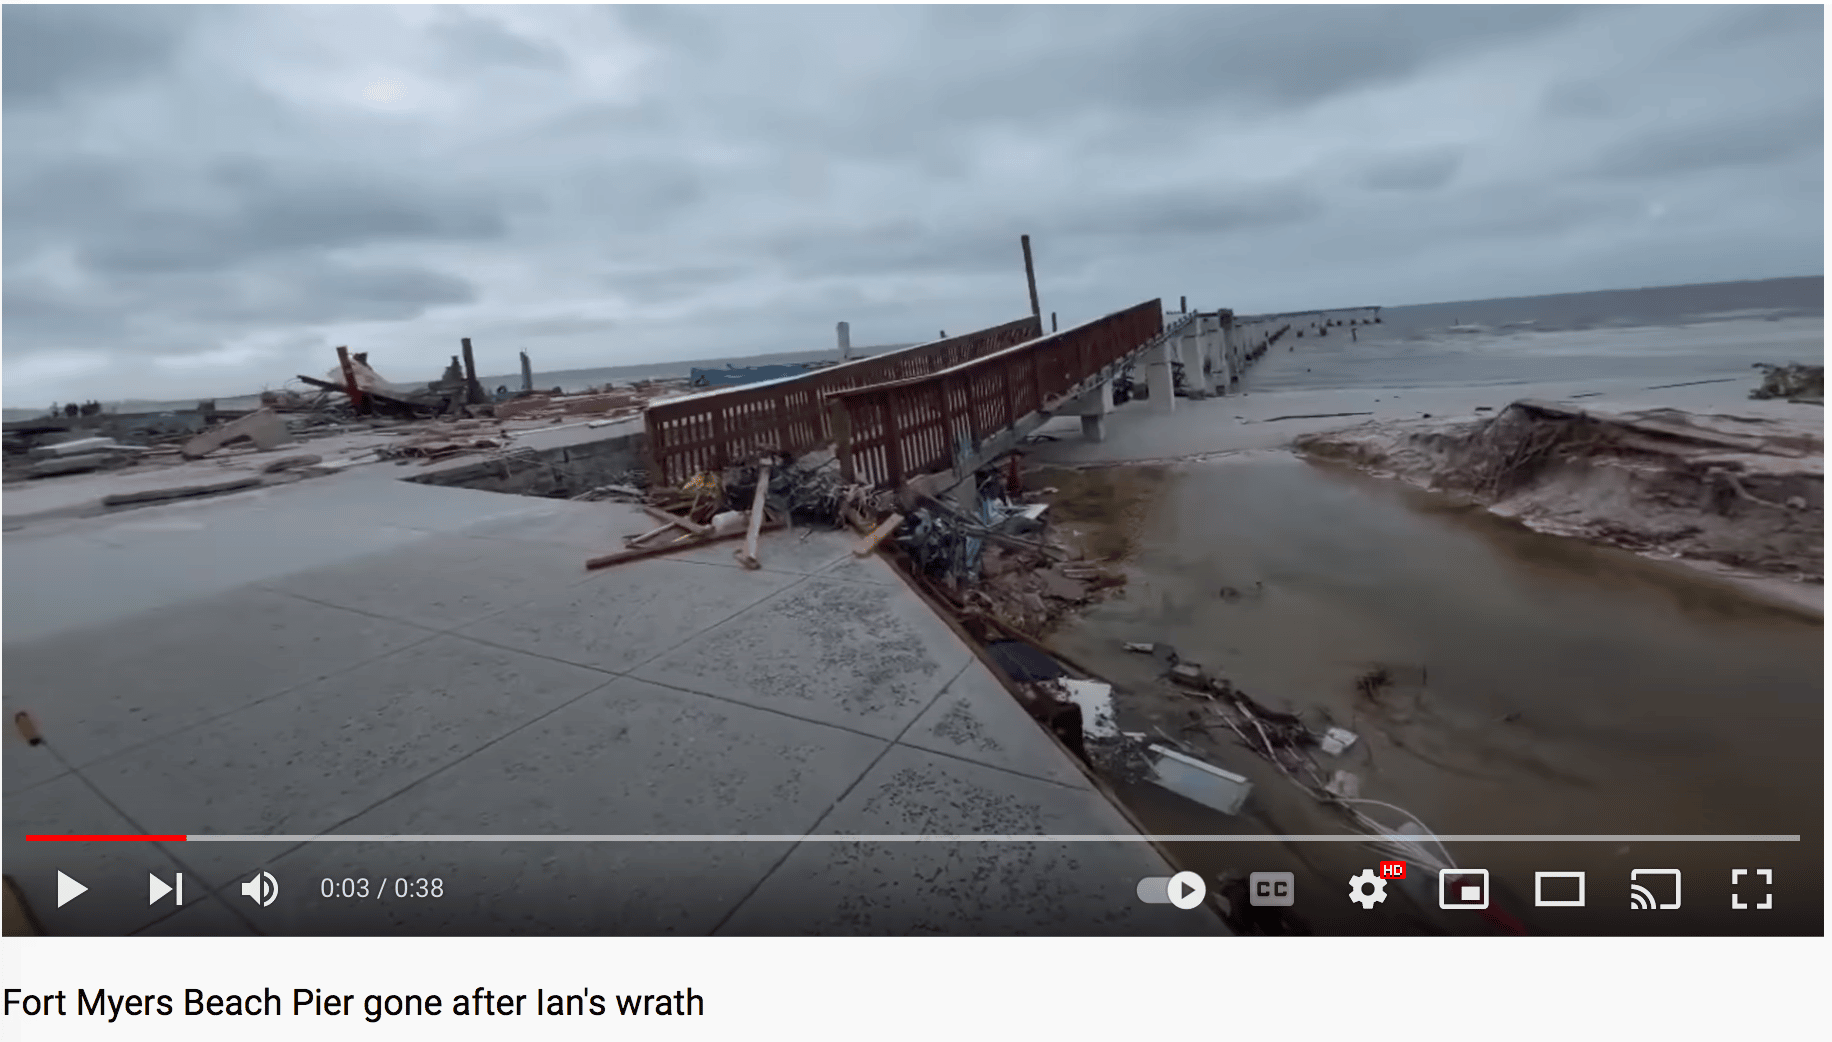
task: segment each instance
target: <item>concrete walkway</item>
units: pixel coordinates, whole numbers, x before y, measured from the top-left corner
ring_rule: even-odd
[[[26,528],[5,535],[4,711],[30,711],[47,741],[29,748],[9,726],[4,745],[4,865],[50,933],[591,934],[1220,933],[1215,915],[1138,902],[1137,880],[1172,871],[882,560],[851,558],[848,536],[807,530],[765,536],[762,571],[737,568],[728,543],[588,574],[582,560],[651,525],[629,506],[534,499],[403,482],[380,467],[247,493]],[[35,833],[606,835],[1001,834],[1116,835],[1113,843],[595,842],[348,843],[302,842],[47,844],[22,840]],[[266,908],[239,894],[242,883],[263,869],[279,880],[280,897]],[[148,874],[184,876],[184,906],[149,900]],[[398,878],[439,880],[440,896],[395,896]],[[55,905],[59,870],[90,888],[61,909]],[[366,880],[367,899],[341,897],[345,880]]]

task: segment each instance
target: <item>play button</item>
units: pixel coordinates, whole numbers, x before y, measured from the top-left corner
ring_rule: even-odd
[[[87,887],[59,871],[57,875],[57,906],[61,908],[70,901],[87,891]]]
[[[1193,872],[1183,871],[1170,878],[1167,891],[1170,903],[1180,909],[1187,910],[1194,909],[1202,903],[1206,896],[1206,887],[1201,876]]]

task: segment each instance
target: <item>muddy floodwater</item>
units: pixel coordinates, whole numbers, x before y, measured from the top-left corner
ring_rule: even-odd
[[[1497,903],[1536,932],[1823,932],[1823,626],[1819,616],[1763,602],[1688,570],[1578,541],[1533,533],[1509,521],[1413,488],[1267,451],[1163,469],[1144,481],[1124,467],[1078,472],[1075,495],[1098,502],[1085,482],[1118,481],[1135,502],[1145,488],[1152,498],[1125,544],[1130,582],[1123,596],[1096,605],[1052,635],[1051,645],[1115,682],[1122,727],[1171,734],[1205,759],[1252,778],[1256,790],[1244,814],[1230,819],[1145,785],[1122,793],[1153,833],[1316,833],[1344,831],[1342,824],[1245,749],[1196,702],[1165,685],[1152,658],[1123,651],[1122,641],[1163,642],[1269,705],[1357,731],[1363,740],[1323,766],[1358,774],[1363,796],[1405,807],[1438,834],[1801,835],[1802,842],[1451,843],[1459,867],[1490,869]],[[1441,912],[1419,884],[1368,913],[1348,901],[1348,877],[1379,858],[1352,843],[1183,844],[1175,855],[1203,873],[1289,871],[1298,873],[1296,913],[1319,932],[1489,931],[1473,912]],[[1685,896],[1679,910],[1631,910],[1629,872],[1641,868],[1681,869]],[[1585,871],[1586,907],[1535,907],[1535,872]],[[1731,871],[1770,869],[1772,908],[1734,910]],[[1358,691],[1356,679],[1379,667],[1392,679],[1373,698]],[[1398,826],[1401,816],[1374,810],[1376,819]]]

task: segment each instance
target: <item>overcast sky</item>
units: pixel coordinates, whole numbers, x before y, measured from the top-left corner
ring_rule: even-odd
[[[540,370],[827,348],[844,318],[856,344],[912,341],[1009,320],[1029,312],[1017,236],[1032,234],[1044,310],[1074,324],[1152,297],[1253,311],[1434,301],[1823,272],[1823,15],[1820,8],[1308,7],[1157,8],[27,7],[4,8],[4,403],[34,408],[72,399],[241,394],[335,365],[334,345],[350,344],[393,381],[432,380],[468,335],[486,372],[511,372],[525,347]]]

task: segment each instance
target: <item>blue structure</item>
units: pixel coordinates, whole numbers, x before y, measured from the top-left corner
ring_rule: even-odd
[[[728,364],[724,369],[710,369],[692,368],[690,386],[707,388],[735,386],[802,375],[809,371],[808,367],[800,365],[772,365],[738,368]]]

